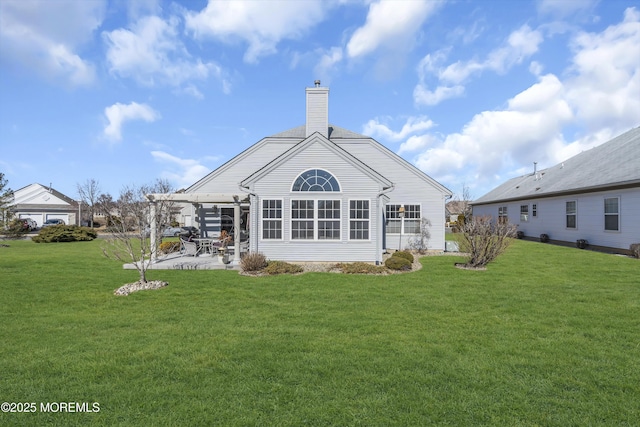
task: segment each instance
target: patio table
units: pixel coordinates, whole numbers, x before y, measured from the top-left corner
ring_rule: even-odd
[[[214,254],[218,251],[217,250],[214,245],[215,240],[217,239],[209,238],[196,238],[192,240],[198,244],[198,252],[201,253]]]

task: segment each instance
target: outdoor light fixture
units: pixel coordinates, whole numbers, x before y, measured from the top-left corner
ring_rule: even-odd
[[[403,221],[405,214],[405,209],[403,205],[401,205],[398,211],[398,214],[401,221],[400,233],[399,244],[399,250],[402,250],[402,239],[403,225]]]

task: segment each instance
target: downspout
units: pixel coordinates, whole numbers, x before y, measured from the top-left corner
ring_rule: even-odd
[[[258,236],[258,232],[257,227],[251,227],[251,220],[248,227],[250,227],[249,232],[249,242],[251,246],[251,241],[255,241],[255,247],[257,253],[258,251],[258,243],[259,241]],[[250,189],[239,184],[238,187],[240,191],[246,193],[250,196],[254,196],[257,202],[258,197],[256,193],[251,192]],[[252,209],[252,204],[250,198],[250,216],[251,218],[254,214],[257,215],[258,209]],[[250,238],[252,233],[255,233],[255,239]],[[255,224],[258,225],[257,217],[256,219]],[[250,251],[250,246],[249,248]]]
[[[376,265],[380,265],[382,260],[382,243],[381,239],[377,237],[376,242]],[[377,205],[379,208],[381,197],[394,190],[395,184],[392,183],[391,186],[384,188],[376,197],[377,201]],[[377,227],[380,238],[381,236],[383,239],[387,239],[384,235],[385,232],[384,227],[384,221],[380,223],[380,227]],[[377,215],[376,213],[376,218],[380,218]]]

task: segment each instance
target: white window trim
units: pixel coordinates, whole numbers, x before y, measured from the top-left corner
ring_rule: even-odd
[[[411,205],[415,205],[419,206],[420,212],[420,218],[410,218],[410,220],[415,220],[422,221],[423,215],[422,202],[414,203],[407,203],[391,202],[385,204],[385,221],[400,219],[401,218],[386,218],[386,207],[390,205],[403,206]],[[405,233],[405,224],[406,216],[401,219],[401,229],[400,233],[386,232],[387,234],[392,235],[404,236],[411,235],[415,235],[415,233]]]
[[[530,217],[529,208],[529,204],[523,204],[525,205],[520,205],[520,222],[529,222]],[[523,207],[527,207],[526,208],[525,218],[523,220]]]
[[[532,218],[536,218],[538,217],[537,212],[538,214],[538,203],[533,203],[532,205],[532,209],[531,216]]]
[[[603,198],[603,231],[607,233],[621,233],[622,226],[621,205],[621,196],[610,196]],[[604,210],[604,205],[607,199],[617,199],[617,203],[618,211],[616,215],[618,216],[618,230],[608,230],[604,227],[606,227],[606,216],[615,214],[607,214]]]
[[[259,222],[260,226],[259,231],[259,241],[269,242],[284,241],[285,231],[284,225],[285,223],[285,203],[283,198],[277,198],[265,197],[260,199],[259,207],[260,211],[260,217]],[[263,201],[281,201],[281,206],[282,216],[280,219],[282,226],[281,238],[269,238],[265,239],[263,236],[264,226],[264,220],[278,220],[271,218],[264,218],[263,211]]]
[[[373,239],[371,238],[372,234],[371,222],[372,212],[372,201],[369,199],[361,199],[356,198],[352,199],[347,199],[347,219],[348,223],[347,232],[348,240],[355,242],[369,242]],[[351,219],[350,212],[351,214],[350,204],[351,206],[351,201],[369,201],[369,217],[366,221],[369,223],[368,227],[369,235],[368,239],[351,239],[351,221],[364,221],[361,219]]]
[[[334,243],[342,241],[343,231],[343,215],[344,209],[342,199],[325,197],[309,198],[300,198],[294,197],[289,200],[289,241],[298,243],[299,242],[323,242]],[[339,221],[339,237],[335,239],[318,239],[318,221],[320,220],[318,217],[318,201],[337,201],[340,208],[340,215],[338,219],[332,219],[329,221]],[[307,239],[293,238],[293,221],[309,221],[309,219],[297,219],[293,218],[292,209],[293,201],[314,201],[314,205],[313,210],[314,214],[313,223],[313,239]],[[318,195],[324,195],[337,194],[337,192],[317,192]],[[316,192],[295,192],[292,194],[301,194],[308,195]]]
[[[568,230],[578,230],[578,206],[577,199],[573,199],[571,200],[565,200],[565,206],[564,221],[565,229]],[[574,202],[575,204],[575,214],[571,214],[575,216],[575,227],[568,227],[567,224],[567,218],[569,214],[567,212],[567,208],[566,204],[570,202]]]

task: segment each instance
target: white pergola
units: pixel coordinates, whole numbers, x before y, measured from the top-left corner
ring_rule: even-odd
[[[148,194],[146,196],[150,204],[151,221],[150,228],[151,247],[156,248],[156,236],[157,227],[156,220],[156,202],[161,201],[169,201],[181,203],[185,203],[200,204],[204,203],[223,204],[234,204],[234,228],[233,232],[234,244],[234,262],[238,262],[240,255],[240,233],[241,199],[237,194],[215,193],[178,193],[164,194]],[[153,261],[157,261],[157,251],[153,250]]]

